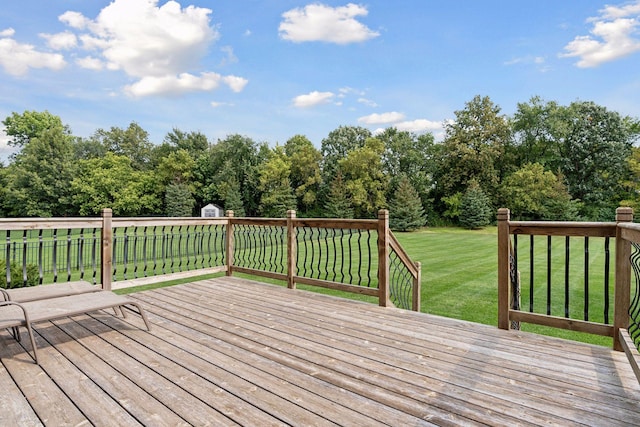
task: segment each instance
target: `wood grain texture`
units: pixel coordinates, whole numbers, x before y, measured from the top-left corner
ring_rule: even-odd
[[[640,425],[640,386],[624,353],[607,348],[385,307],[236,278],[222,277],[129,295],[146,309],[153,327],[148,333],[137,315],[123,319],[101,312],[39,324],[35,327],[42,360],[40,368],[32,362],[22,346],[3,331],[0,335],[0,383],[3,387],[4,408],[12,408],[15,425],[197,425],[242,425],[246,426],[311,425],[409,426],[414,425],[500,425],[617,426]]]

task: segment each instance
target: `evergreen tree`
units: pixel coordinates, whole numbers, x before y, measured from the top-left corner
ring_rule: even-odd
[[[460,224],[464,227],[470,229],[477,229],[491,224],[491,217],[493,212],[489,198],[481,189],[477,182],[472,181],[461,199],[460,214]]]
[[[350,200],[348,196],[347,191],[341,172],[338,171],[337,175],[332,182],[325,206],[326,213],[325,217],[336,218],[341,218],[352,219],[354,216],[354,211]]]
[[[238,185],[230,185],[225,195],[224,204],[225,211],[233,211],[235,217],[245,217],[246,213],[241,196],[239,188],[239,184],[235,183]]]
[[[189,217],[193,215],[193,209],[195,204],[195,200],[188,185],[183,183],[174,183],[167,185],[165,195],[165,204],[167,217]]]
[[[408,231],[415,230],[425,225],[426,220],[420,197],[409,181],[407,177],[403,175],[400,179],[398,186],[390,204],[390,215],[389,222],[391,230]]]

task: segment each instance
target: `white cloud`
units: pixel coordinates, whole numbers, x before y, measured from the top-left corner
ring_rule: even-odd
[[[213,90],[219,87],[221,83],[227,84],[232,90],[237,92],[243,88],[247,81],[241,78],[233,76],[222,76],[219,74],[211,72],[207,72],[197,76],[187,73],[183,73],[177,76],[172,75],[160,76],[150,76],[144,77],[137,82],[125,88],[125,92],[129,95],[135,97],[162,95],[176,96],[187,92],[204,91],[208,91]]]
[[[89,56],[85,57],[79,58],[75,61],[79,66],[83,68],[92,70],[97,71],[101,70],[105,68],[104,62],[97,58]]]
[[[174,96],[189,92],[214,90],[224,83],[235,92],[241,91],[248,82],[245,78],[234,76],[224,76],[211,72],[201,72],[196,75],[192,71],[201,69],[201,60],[207,55],[211,45],[220,37],[217,28],[210,25],[211,9],[193,6],[182,7],[177,1],[171,0],[162,3],[158,0],[114,0],[103,8],[95,19],[90,19],[77,12],[69,11],[59,16],[59,20],[75,30],[77,34],[69,33],[81,42],[79,48],[92,53],[75,61],[81,67],[94,70],[119,70],[134,78],[133,83],[125,87],[125,93],[135,97],[162,95]],[[224,63],[237,62],[231,46],[223,46],[221,50],[227,54]],[[50,43],[55,40],[54,36],[47,36]]]
[[[591,35],[581,36],[576,37],[563,48],[565,52],[558,55],[562,57],[578,57],[577,66],[583,68],[595,67],[603,63],[612,61],[640,51],[640,39],[636,37],[640,24],[640,0],[621,6],[607,6],[600,11],[600,16],[589,18],[588,22],[592,23]]]
[[[228,76],[224,76],[223,79],[224,83],[225,83],[229,86],[231,90],[237,93],[242,91],[248,82],[248,80],[244,78],[236,76],[230,75]]]
[[[334,98],[335,94],[331,92],[325,92],[313,91],[308,94],[300,95],[294,98],[293,101],[294,106],[301,108],[305,108],[312,107],[317,105],[329,103]]]
[[[358,122],[370,125],[374,125],[394,123],[404,120],[405,116],[404,114],[397,112],[388,112],[379,114],[376,113],[358,118]]]
[[[221,51],[226,54],[226,57],[222,60],[222,64],[220,65],[226,65],[239,62],[237,57],[234,53],[233,47],[229,46],[224,46],[220,48]]]
[[[46,68],[54,70],[59,70],[65,67],[66,63],[62,55],[38,51],[33,45],[19,43],[13,39],[9,38],[0,38],[0,64],[8,74],[16,76],[22,76],[27,74],[30,68]]]
[[[216,108],[226,106],[232,106],[236,105],[232,103],[220,102],[213,101],[209,104],[214,108]]]
[[[356,101],[370,107],[372,107],[374,108],[378,106],[379,105],[375,102],[366,98],[360,98]]]
[[[544,73],[551,69],[546,63],[546,59],[541,56],[537,56],[527,55],[529,56],[517,57],[512,59],[504,62],[504,65],[510,66],[519,65],[534,65],[537,70]]]
[[[10,156],[18,151],[18,148],[16,147],[9,146],[8,143],[11,139],[10,137],[6,135],[4,128],[0,128],[0,163],[9,158]]]
[[[71,11],[67,11],[58,17],[59,21],[60,21],[73,28],[81,30],[86,28],[90,24],[91,20],[90,20],[78,12]]]
[[[38,34],[47,41],[47,45],[51,48],[55,50],[66,50],[74,48],[77,46],[77,39],[76,35],[68,31],[63,32],[55,34],[46,34],[44,33]]]
[[[15,34],[15,30],[12,28],[7,28],[7,29],[0,31],[0,38],[11,37]]]
[[[179,3],[171,0],[158,8],[158,0],[115,0],[101,11],[96,20],[87,24],[92,36],[103,42],[103,46],[95,45],[102,48],[102,54],[108,62],[115,64],[129,75],[137,77],[162,76],[169,74],[177,74],[197,65],[200,59],[206,54],[208,46],[218,37],[218,33],[209,26],[209,15],[211,10],[192,6],[182,9]]]
[[[279,34],[282,39],[294,42],[322,41],[340,44],[346,44],[365,41],[378,36],[378,32],[373,31],[356,19],[359,16],[365,16],[369,13],[366,7],[350,3],[345,6],[335,8],[315,2],[302,8],[296,8],[283,13],[283,19],[279,27]]]
[[[416,120],[399,122],[393,125],[400,131],[405,131],[417,133],[423,133],[429,131],[437,131],[443,129],[443,123],[441,122],[432,121],[425,119],[418,119]]]

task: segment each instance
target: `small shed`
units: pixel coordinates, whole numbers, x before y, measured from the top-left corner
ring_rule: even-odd
[[[208,204],[201,209],[201,217],[220,217],[224,216],[224,210],[220,207],[214,204]]]

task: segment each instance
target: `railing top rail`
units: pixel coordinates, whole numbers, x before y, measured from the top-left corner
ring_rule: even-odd
[[[564,228],[562,227],[583,228],[589,228],[605,226],[608,227],[615,227],[617,223],[615,222],[588,222],[566,221],[508,221],[511,228],[524,226],[533,227]]]
[[[403,263],[411,273],[413,277],[417,277],[418,273],[418,268],[411,260],[411,259],[399,242],[394,234],[389,230],[390,243],[390,247],[394,250]]]
[[[139,218],[131,217],[130,218],[124,217],[112,217],[112,225],[114,228],[119,227],[137,227],[187,225],[224,225],[228,223],[228,218],[224,217],[143,217]]]
[[[287,226],[287,219],[283,218],[261,218],[239,217],[231,217],[229,219],[231,224],[238,225],[244,225],[267,226]]]
[[[625,223],[621,223],[617,224],[619,228],[634,230],[639,230],[640,232],[640,223],[623,222]]]
[[[571,222],[534,221],[509,221],[509,230],[510,234],[538,235],[559,236],[581,236],[604,237],[615,237],[617,224],[614,222]]]
[[[617,226],[620,228],[620,234],[621,238],[630,242],[635,243],[640,243],[640,223],[622,223]]]
[[[84,217],[82,218],[0,218],[0,230],[23,230],[54,229],[69,229],[92,228],[102,228],[102,218],[90,218]]]
[[[322,218],[298,218],[294,220],[295,226],[300,227],[330,228],[341,229],[375,230],[378,226],[378,220],[356,219],[344,219]]]

